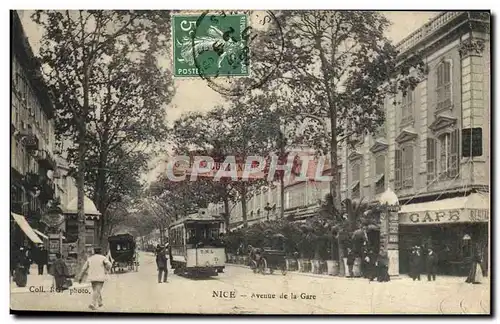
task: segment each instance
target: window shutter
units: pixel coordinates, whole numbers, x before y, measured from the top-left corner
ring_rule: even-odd
[[[436,175],[436,140],[432,138],[427,138],[427,183],[431,182],[435,179]]]
[[[403,186],[406,187],[412,187],[413,185],[413,148],[412,146],[408,146],[404,148],[403,155]]]
[[[402,151],[400,150],[395,150],[395,189],[400,189],[402,185]]]
[[[450,135],[450,144],[449,165],[449,177],[454,177],[458,175],[459,165],[459,158],[458,160],[459,152],[459,131],[458,129],[453,131]]]

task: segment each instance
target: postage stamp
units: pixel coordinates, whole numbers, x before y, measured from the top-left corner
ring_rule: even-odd
[[[205,16],[191,15],[179,15],[173,16],[173,33],[174,77],[191,77],[201,75],[212,77],[223,76],[249,76],[249,65],[247,40],[244,33],[248,25],[248,16],[244,14],[227,14],[223,13]]]

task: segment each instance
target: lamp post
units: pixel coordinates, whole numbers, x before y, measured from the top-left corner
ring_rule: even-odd
[[[389,274],[394,276],[399,274],[399,260],[398,241],[399,221],[399,217],[398,213],[400,209],[399,201],[397,195],[388,187],[387,190],[380,196],[379,203],[383,211],[381,215],[381,229],[384,243],[381,249],[388,254],[389,260]]]

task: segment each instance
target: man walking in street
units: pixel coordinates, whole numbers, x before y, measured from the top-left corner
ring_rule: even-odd
[[[163,275],[163,283],[167,282],[167,276],[168,272],[167,261],[166,250],[165,248],[161,246],[157,248],[156,257],[156,261],[158,273],[158,283],[162,283],[162,273]]]
[[[102,294],[101,294],[104,283],[106,279],[107,272],[109,272],[112,266],[112,265],[106,257],[102,255],[102,249],[99,247],[95,247],[94,250],[94,255],[93,255],[87,259],[78,278],[79,278],[78,282],[81,283],[84,276],[87,275],[88,280],[91,282],[93,293],[92,298],[92,302],[89,306],[90,309],[94,310],[98,307],[102,307],[103,305]]]

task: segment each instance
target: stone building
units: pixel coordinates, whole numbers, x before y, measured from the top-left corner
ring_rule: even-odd
[[[17,227],[12,223],[12,244],[17,245],[28,243],[22,232],[30,231],[29,239],[37,241],[29,228],[33,227],[38,228],[42,216],[47,209],[56,199],[56,189],[53,179],[53,172],[56,168],[54,152],[55,139],[53,107],[45,85],[40,72],[40,66],[32,51],[17,12],[11,10],[11,139],[11,212],[17,214],[16,221],[24,217],[27,221]]]

